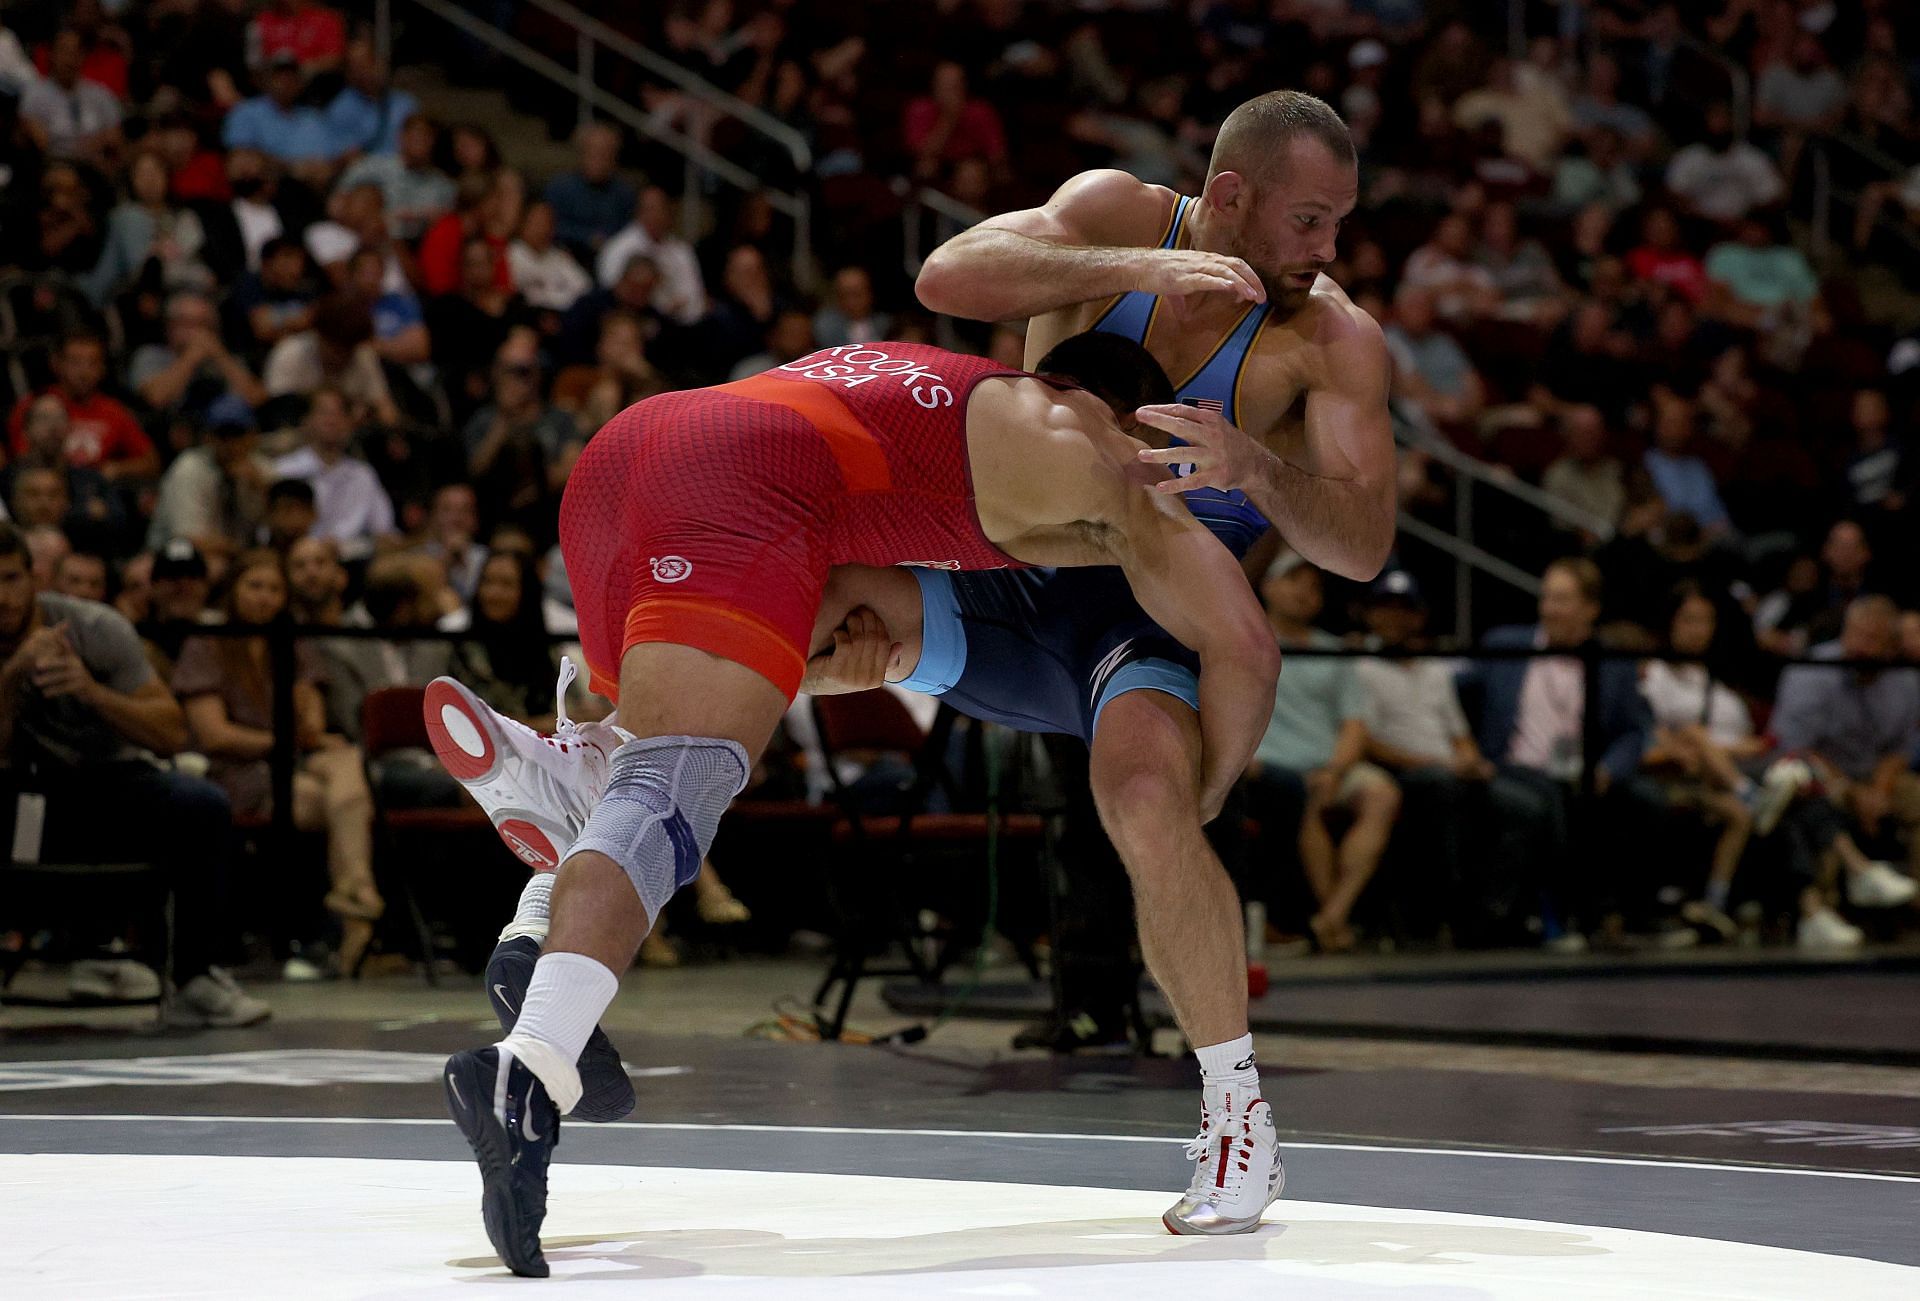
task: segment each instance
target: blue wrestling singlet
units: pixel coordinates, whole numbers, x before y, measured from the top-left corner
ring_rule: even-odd
[[[1026,731],[1066,733],[1090,742],[1103,706],[1126,691],[1157,689],[1198,708],[1197,656],[1146,617],[1117,566],[954,572],[916,568],[923,602],[923,650],[916,672],[902,686],[940,696],[962,714]],[[1218,412],[1237,424],[1242,372],[1269,314],[1266,304],[1252,304],[1194,373],[1175,386],[1178,401]],[[1189,510],[1240,558],[1272,527],[1242,491],[1202,488],[1182,494]],[[1116,298],[1092,327],[1144,344],[1160,307],[1157,296],[1134,292]],[[1179,198],[1159,247],[1175,248],[1194,200]]]

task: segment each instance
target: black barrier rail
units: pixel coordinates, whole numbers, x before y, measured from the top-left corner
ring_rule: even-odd
[[[1799,666],[1881,671],[1898,670],[1920,671],[1920,665],[1902,660],[1787,658],[1759,654],[1712,658],[1589,643],[1575,648],[1533,647],[1448,647],[1284,646],[1282,658],[1377,659],[1438,659],[1462,662],[1552,658],[1580,660],[1583,673],[1583,723],[1580,791],[1583,797],[1594,796],[1598,756],[1604,751],[1598,710],[1591,707],[1599,695],[1601,666],[1615,661],[1699,664],[1709,669],[1709,691],[1713,684]],[[203,636],[218,638],[264,637],[268,644],[272,679],[274,747],[269,757],[273,797],[271,833],[281,846],[290,845],[294,834],[292,788],[298,761],[294,695],[296,676],[295,645],[301,641],[352,640],[466,642],[486,642],[492,639],[468,630],[304,625],[284,618],[266,625],[177,623],[140,625],[142,635]],[[576,633],[547,633],[548,645],[565,646],[579,642]]]

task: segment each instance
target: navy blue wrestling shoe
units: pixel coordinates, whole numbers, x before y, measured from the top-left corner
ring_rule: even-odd
[[[590,1123],[619,1121],[631,1114],[636,1105],[635,1092],[618,1053],[603,1030],[596,1025],[577,1063],[583,1093],[569,1117]],[[539,943],[531,937],[519,936],[498,942],[488,961],[485,974],[489,1000],[504,1032],[511,1033],[518,1018],[541,950]]]
[[[517,1276],[546,1278],[550,1271],[542,1254],[539,1233],[546,1213],[547,1169],[558,1140],[559,1112],[536,1076],[509,1053],[504,1073],[498,1046],[458,1053],[446,1061],[444,1085],[449,1111],[477,1158],[483,1182],[482,1212],[487,1234],[501,1261]]]

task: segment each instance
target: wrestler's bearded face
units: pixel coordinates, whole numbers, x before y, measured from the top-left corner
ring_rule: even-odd
[[[1340,159],[1316,140],[1296,139],[1286,164],[1273,169],[1263,182],[1250,182],[1229,252],[1247,262],[1262,282],[1275,315],[1284,319],[1304,308],[1320,273],[1334,261],[1340,225],[1357,200],[1357,173],[1354,164]]]

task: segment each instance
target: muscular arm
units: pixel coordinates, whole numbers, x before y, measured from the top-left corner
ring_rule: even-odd
[[[1265,448],[1217,414],[1183,406],[1141,408],[1139,419],[1178,437],[1190,447],[1141,451],[1139,459],[1164,464],[1193,463],[1193,474],[1158,485],[1161,492],[1176,493],[1198,487],[1242,489],[1291,546],[1318,567],[1357,581],[1370,580],[1382,569],[1393,545],[1396,518],[1395,453],[1387,401],[1389,370],[1384,341],[1373,319],[1356,310],[1349,316],[1341,336],[1326,347],[1326,381],[1308,390],[1303,446],[1283,456]]]
[[[928,256],[915,285],[921,304],[938,313],[986,321],[1017,320],[1135,290],[1182,293],[1229,291],[1256,302],[1265,298],[1258,279],[1241,260],[1207,253],[1152,248],[1164,229],[1174,196],[1118,170],[1096,170],[1071,178],[1041,207],[998,215],[953,238]]]
[[[186,744],[187,726],[181,706],[164,684],[155,679],[130,692],[121,693],[99,682],[81,693],[82,702],[94,710],[110,726],[132,744],[162,756],[174,755]]]

